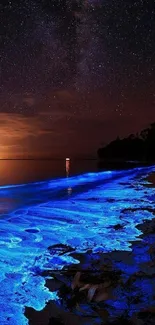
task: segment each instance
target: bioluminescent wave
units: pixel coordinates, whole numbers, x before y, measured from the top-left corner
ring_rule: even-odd
[[[45,277],[42,276],[42,272],[52,269],[61,269],[65,266],[80,262],[73,258],[69,252],[62,254],[53,249],[55,245],[62,244],[71,247],[74,252],[86,252],[89,248],[96,252],[109,252],[115,250],[131,250],[130,246],[130,242],[134,241],[141,233],[136,227],[137,224],[141,223],[146,219],[152,219],[153,215],[150,208],[152,207],[155,197],[153,189],[145,186],[144,177],[155,169],[154,168],[139,168],[127,171],[113,172],[91,173],[70,178],[50,181],[20,186],[0,187],[0,196],[1,202],[6,202],[1,209],[0,230],[0,312],[0,324],[7,325],[24,325],[28,324],[28,320],[24,315],[24,310],[26,306],[39,310],[43,309],[47,301],[54,299],[58,299],[57,293],[49,291],[45,286]],[[119,231],[116,231],[114,227],[120,225]]]

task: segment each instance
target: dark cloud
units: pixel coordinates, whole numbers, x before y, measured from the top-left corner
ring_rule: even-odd
[[[6,112],[0,113],[0,125],[1,157],[20,157],[24,155],[62,157],[67,154],[71,156],[83,155],[86,156],[92,153],[96,154],[96,150],[102,143],[106,143],[118,135],[123,136],[131,132],[136,132],[145,127],[152,121],[154,114],[153,106],[146,117],[145,111],[141,106],[139,110],[136,109],[138,102],[138,98],[135,104],[134,110],[131,114],[130,105],[130,100],[126,105],[126,111],[122,112],[120,107],[113,101],[109,102],[106,98],[104,94],[98,93],[83,95],[79,96],[79,92],[75,92],[75,90],[70,90],[51,92],[46,97],[35,104],[35,114],[26,115],[25,110],[21,114],[13,112],[11,113]],[[20,97],[15,96],[16,102],[18,97],[20,102]],[[139,121],[139,113],[142,116]],[[145,103],[141,104],[145,108]],[[137,119],[139,122],[137,127]],[[95,105],[97,105],[97,111]]]

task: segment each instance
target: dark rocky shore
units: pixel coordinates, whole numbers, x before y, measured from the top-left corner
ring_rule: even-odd
[[[81,262],[77,265],[73,265],[60,271],[54,271],[50,270],[43,275],[50,278],[46,282],[47,287],[52,291],[58,291],[59,301],[50,301],[42,312],[37,312],[27,307],[25,314],[28,319],[30,325],[66,325],[111,324],[119,325],[123,324],[140,325],[151,325],[155,324],[155,218],[151,221],[146,221],[137,227],[142,233],[139,240],[132,242],[131,251],[116,251],[109,253],[93,253],[90,251],[84,254],[76,254],[72,251],[69,255],[77,259]],[[72,248],[61,245],[55,248],[61,255]],[[153,187],[155,183],[155,176],[154,174],[149,177],[149,186]],[[115,228],[115,231],[119,231],[122,226],[118,224]],[[153,206],[150,211],[155,215],[155,207]]]

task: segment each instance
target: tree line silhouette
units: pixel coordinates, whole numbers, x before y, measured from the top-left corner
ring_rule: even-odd
[[[121,139],[118,137],[113,141],[104,147],[99,149],[98,150],[98,155],[99,159],[120,160],[145,161],[155,161],[155,122],[151,124],[149,128],[142,130],[139,134],[135,134],[137,135],[132,134],[125,138]]]

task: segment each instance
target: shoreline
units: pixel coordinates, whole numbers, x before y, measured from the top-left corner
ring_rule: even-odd
[[[155,301],[155,288],[154,284],[155,276],[155,218],[151,220],[147,220],[135,227],[143,232],[136,241],[131,242],[132,251],[115,251],[108,253],[94,253],[90,250],[82,254],[73,253],[69,255],[80,260],[80,264],[72,265],[66,269],[56,272],[49,272],[49,276],[53,275],[53,279],[47,279],[46,284],[50,291],[58,290],[61,297],[61,305],[53,301],[49,302],[42,312],[37,312],[27,308],[25,314],[30,319],[30,325],[35,325],[38,316],[39,321],[39,325],[61,324],[70,325],[101,324],[122,324],[145,325],[149,324],[153,325],[155,321],[154,311]],[[90,302],[88,298],[88,288],[79,292],[80,287],[90,283],[93,289],[95,284],[99,287]],[[155,172],[145,178],[150,184],[143,185],[147,187],[155,187]],[[104,283],[112,280],[116,275],[116,281],[111,282],[107,290],[103,289]],[[76,273],[82,271],[76,284],[74,278]],[[111,300],[104,296],[105,292],[112,295]],[[99,292],[101,301],[95,301]],[[155,209],[152,208],[152,213],[155,214]],[[148,288],[152,294],[148,295]],[[107,272],[111,275],[106,278]],[[75,284],[74,290],[70,287]],[[113,299],[114,295],[117,299]],[[119,226],[116,230],[119,231]],[[50,323],[48,318],[51,319]]]

